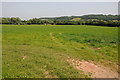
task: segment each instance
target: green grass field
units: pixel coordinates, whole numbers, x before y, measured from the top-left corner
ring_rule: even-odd
[[[99,64],[116,69],[117,68],[113,65],[117,65],[118,61],[117,46],[117,34],[118,28],[114,27],[104,27],[98,26],[78,25],[3,25],[2,38],[3,45],[2,52],[3,64],[2,62],[3,71],[3,75],[2,73],[3,78],[54,78],[86,78],[91,76],[83,74],[83,71],[77,70],[66,61],[69,57],[72,59],[77,59],[81,60],[92,61],[97,64]]]

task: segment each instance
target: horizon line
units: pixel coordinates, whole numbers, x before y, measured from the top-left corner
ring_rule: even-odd
[[[66,15],[54,16],[45,16],[37,17],[33,17],[26,19],[22,19],[21,17],[17,16],[3,16],[0,18],[9,18],[16,17],[17,18],[18,17],[23,20],[27,20],[35,18],[53,18],[62,17],[66,17],[79,16],[92,15],[115,15],[113,16],[118,15],[120,14],[101,14],[103,13],[99,14],[100,13],[96,14],[91,14],[79,15]]]

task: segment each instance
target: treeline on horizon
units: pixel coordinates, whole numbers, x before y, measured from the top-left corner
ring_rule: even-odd
[[[1,24],[6,24],[21,25],[29,25],[33,24],[44,25],[92,25],[103,26],[118,27],[120,26],[120,20],[119,22],[120,15],[104,15],[100,14],[102,15],[92,15],[76,16],[69,16],[71,17],[67,16],[58,17],[50,18],[34,18],[27,20],[22,20],[18,17],[4,18],[5,17],[1,18],[0,23]]]

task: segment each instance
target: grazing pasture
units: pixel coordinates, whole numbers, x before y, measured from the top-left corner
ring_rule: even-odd
[[[97,65],[101,65],[106,67],[112,70],[112,71],[116,71],[117,70],[118,58],[117,47],[118,31],[117,33],[118,29],[117,27],[94,26],[82,25],[3,25],[2,28],[2,44],[3,42],[2,54],[3,62],[2,60],[3,75],[2,73],[3,78],[86,78],[91,77],[91,73],[87,74],[85,74],[83,70],[78,70],[73,64],[80,61],[84,61],[91,62]]]

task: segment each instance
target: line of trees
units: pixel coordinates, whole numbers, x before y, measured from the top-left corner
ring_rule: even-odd
[[[28,25],[26,24],[30,25],[32,24],[47,25],[47,24],[54,25],[91,25],[104,26],[119,27],[120,25],[119,16],[117,15],[87,15],[85,16],[72,16],[70,17],[66,16],[62,17],[50,18],[35,18],[27,20],[22,20],[18,17],[5,18],[1,18],[0,23],[1,24],[7,24],[22,25]]]

